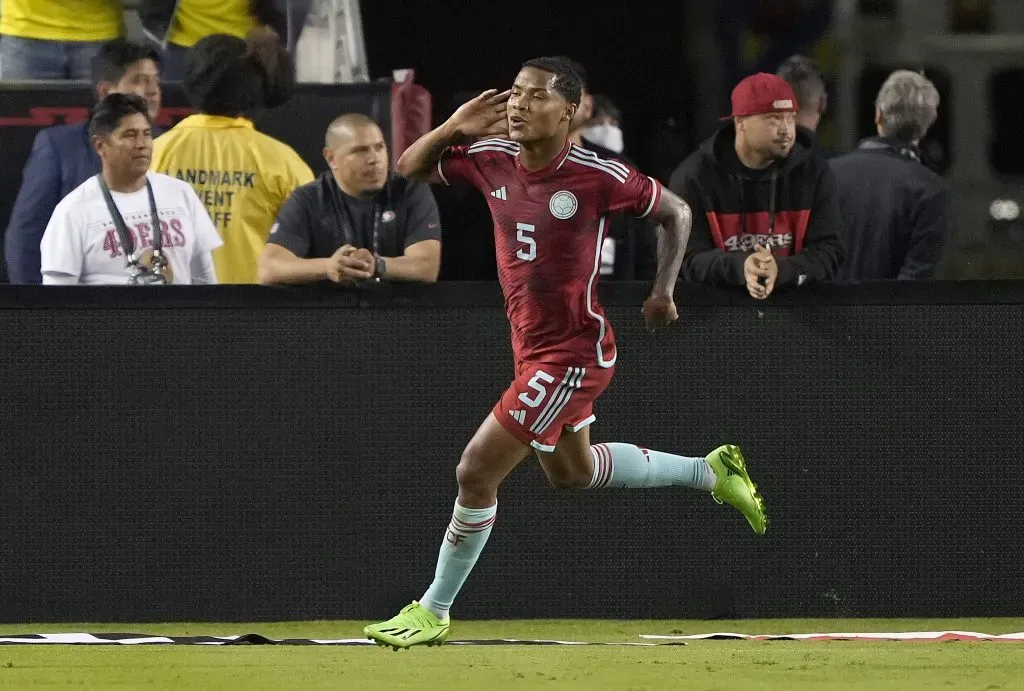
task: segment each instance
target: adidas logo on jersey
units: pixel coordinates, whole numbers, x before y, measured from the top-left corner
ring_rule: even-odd
[[[506,186],[503,186],[491,192],[489,195],[503,201],[507,200],[507,191]]]
[[[521,409],[509,411],[510,416],[514,419],[521,425],[525,424],[525,417],[526,411]]]

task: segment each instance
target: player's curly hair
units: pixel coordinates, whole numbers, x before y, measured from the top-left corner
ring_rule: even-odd
[[[229,35],[217,34],[205,37],[195,44],[187,54],[183,84],[188,100],[193,107],[205,114],[235,117],[248,114],[262,107],[271,108],[285,102],[292,95],[295,85],[295,67],[293,59],[281,45],[276,34],[266,29],[253,29],[245,40]]]
[[[553,87],[567,102],[577,105],[580,103],[584,86],[584,77],[579,71],[572,60],[560,56],[555,57],[543,57],[532,59],[522,64],[521,69],[528,68],[538,69],[555,75]]]

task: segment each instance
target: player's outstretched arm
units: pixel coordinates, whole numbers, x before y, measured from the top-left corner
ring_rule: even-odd
[[[663,189],[658,206],[649,216],[658,224],[657,263],[657,271],[650,297],[644,302],[643,311],[648,327],[652,330],[657,327],[664,326],[678,318],[673,296],[675,286],[691,231],[692,223],[692,211],[688,204],[669,190]]]
[[[486,91],[464,104],[443,124],[417,140],[402,154],[396,163],[396,171],[402,176],[415,181],[436,183],[442,181],[437,170],[437,164],[446,149],[464,136],[475,137],[508,133],[506,106],[511,91],[499,92],[493,89]]]

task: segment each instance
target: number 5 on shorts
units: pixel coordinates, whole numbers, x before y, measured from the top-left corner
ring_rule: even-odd
[[[546,388],[541,382],[548,384],[555,382],[555,378],[548,374],[542,370],[537,370],[534,375],[528,383],[528,385],[535,393],[532,397],[526,392],[520,393],[518,398],[522,403],[531,408],[536,408],[542,403],[548,392]]]

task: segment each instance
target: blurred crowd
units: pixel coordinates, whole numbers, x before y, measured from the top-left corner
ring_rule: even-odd
[[[0,6],[0,80],[90,79],[92,62],[107,41],[125,37],[124,3],[120,0],[2,0]],[[146,36],[159,51],[162,79],[178,82],[183,76],[185,52],[204,37],[215,33],[244,38],[250,30],[261,26],[270,28],[279,36],[285,48],[291,50],[296,45],[314,0],[137,0],[134,5]]]
[[[0,7],[0,80],[89,79],[98,100],[88,123],[47,128],[37,135],[3,240],[10,282],[56,284],[291,283],[437,280],[442,268],[442,245],[457,244],[466,272],[448,272],[459,278],[491,278],[487,262],[463,245],[476,242],[481,254],[494,251],[479,231],[491,225],[486,202],[461,190],[435,190],[393,174],[389,134],[364,113],[340,113],[323,134],[326,172],[318,177],[290,145],[255,130],[251,113],[287,102],[296,87],[293,49],[312,3],[295,0],[140,0],[138,9],[149,43],[136,43],[123,36],[121,3],[110,0],[2,0]],[[813,282],[929,279],[935,275],[949,223],[950,192],[943,179],[926,166],[918,145],[936,120],[940,103],[936,87],[920,73],[893,72],[878,92],[875,105],[876,134],[841,155],[822,146],[814,133],[829,104],[825,78],[812,59],[797,54],[768,71],[738,80],[720,128],[683,161],[664,183],[692,206],[694,222],[683,270],[688,280],[745,290],[755,297]],[[611,96],[590,92],[585,66],[573,63],[586,87],[569,135],[573,144],[634,167],[623,136],[624,115]],[[647,221],[619,215],[602,249],[602,276],[646,280],[654,275],[656,232]],[[153,123],[161,107],[161,81],[180,81],[194,114],[163,133]]]

